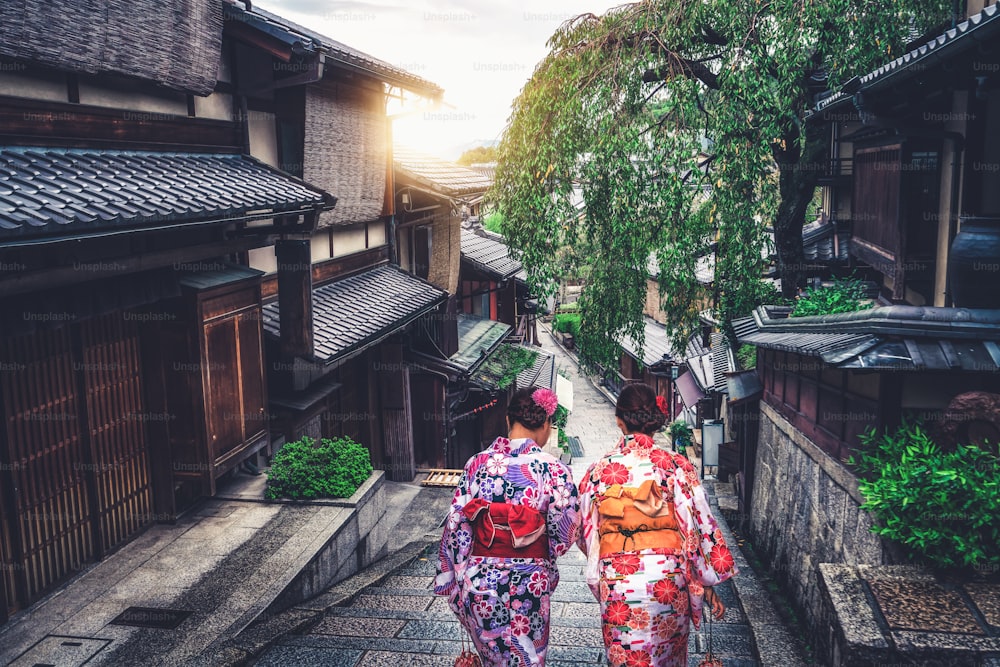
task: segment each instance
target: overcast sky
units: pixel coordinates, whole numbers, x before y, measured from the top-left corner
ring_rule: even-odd
[[[394,121],[395,138],[423,151],[453,160],[468,144],[499,139],[508,118],[511,103],[547,51],[545,43],[562,21],[585,12],[601,13],[623,2],[606,0],[467,0],[463,1],[435,0],[362,1],[352,0],[262,0],[254,4],[431,81],[445,89],[445,102],[451,105],[433,113],[421,113]]]

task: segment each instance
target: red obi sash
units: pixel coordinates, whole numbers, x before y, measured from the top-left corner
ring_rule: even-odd
[[[473,525],[473,538],[472,555],[506,558],[535,558],[548,559],[550,555],[544,515],[529,506],[523,505],[485,501],[477,498],[466,505],[462,511]]]

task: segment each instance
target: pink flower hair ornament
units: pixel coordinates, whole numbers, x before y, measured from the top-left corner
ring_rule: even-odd
[[[533,402],[544,410],[548,417],[552,417],[558,406],[558,400],[556,394],[548,388],[540,388],[532,393],[532,398]]]

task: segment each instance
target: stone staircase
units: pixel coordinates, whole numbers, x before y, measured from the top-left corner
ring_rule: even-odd
[[[275,667],[286,665],[336,665],[340,667],[372,667],[386,665],[407,665],[411,667],[451,667],[461,648],[461,629],[444,599],[433,595],[432,588],[435,570],[434,545],[429,545],[416,559],[395,569],[387,576],[363,589],[345,605],[327,609],[322,619],[305,634],[285,636],[255,663]],[[559,561],[561,580],[552,600],[550,647],[546,663],[547,667],[561,667],[606,665],[600,625],[600,610],[584,580],[584,557],[575,547]],[[728,582],[718,590],[729,608],[725,622],[716,622],[713,627],[715,652],[731,667],[757,667],[744,613]],[[691,664],[697,664],[706,648],[707,634],[692,631],[689,647]]]

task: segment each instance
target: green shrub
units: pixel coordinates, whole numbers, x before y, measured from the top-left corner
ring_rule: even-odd
[[[561,430],[565,428],[568,421],[569,411],[562,405],[558,405],[554,414],[553,413],[552,421],[553,425]]]
[[[324,438],[318,443],[312,438],[304,437],[300,440],[283,445],[273,459],[264,496],[268,499],[288,498],[301,500],[327,497],[340,498],[351,496],[373,471],[368,450],[348,437],[333,439]]]
[[[676,449],[689,446],[693,443],[693,432],[690,426],[684,420],[676,420],[669,425],[668,430],[669,434]]]
[[[575,338],[579,336],[581,316],[580,312],[574,312],[559,312],[554,316],[553,323],[553,330],[559,332],[571,334]]]
[[[741,370],[750,370],[756,368],[757,354],[757,347],[749,344],[744,344],[739,347],[736,354]]]
[[[865,288],[862,281],[851,278],[834,280],[832,285],[815,288],[811,287],[807,289],[806,293],[796,301],[794,308],[789,317],[797,317],[851,312],[871,308],[872,304],[864,302],[865,296]]]
[[[518,374],[534,365],[537,358],[538,353],[521,346],[505,343],[499,348],[482,364],[477,372],[477,377],[486,379],[500,389],[507,389],[516,379]]]
[[[488,214],[483,218],[483,227],[488,231],[500,234],[502,234],[503,216],[500,212],[496,211]]]
[[[878,436],[873,429],[860,437],[865,449],[850,461],[865,478],[860,481],[860,489],[865,499],[863,506],[877,520],[872,532],[903,545],[915,556],[922,556],[932,563],[941,566],[1000,567],[1000,450],[995,454],[974,446],[962,445],[947,453],[934,443],[920,424],[904,424],[894,432]]]

